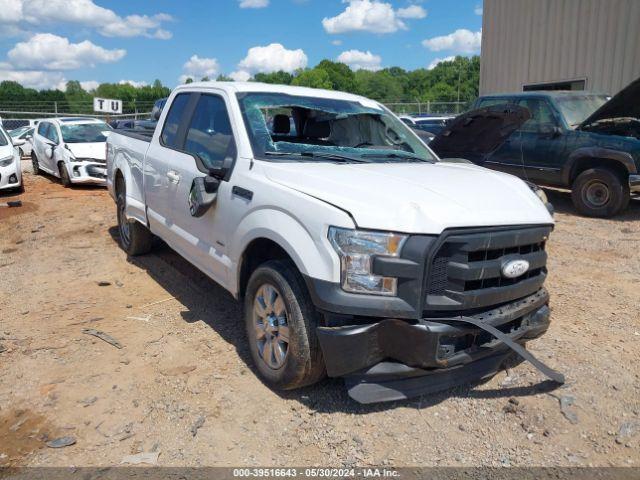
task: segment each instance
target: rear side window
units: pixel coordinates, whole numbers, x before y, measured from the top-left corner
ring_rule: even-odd
[[[479,100],[477,104],[477,108],[482,108],[489,107],[494,105],[498,105],[512,103],[513,99],[505,97],[497,97],[493,98],[484,98]]]
[[[235,145],[226,105],[222,97],[210,94],[201,94],[190,122],[187,132],[184,150],[190,153],[195,154],[201,159],[205,167],[211,168],[218,166],[227,156],[231,155]]]
[[[538,132],[547,127],[552,127],[556,125],[556,122],[553,113],[545,100],[532,98],[533,99],[523,99],[518,102],[519,105],[525,107],[529,110],[531,117],[528,121],[524,123],[520,130],[524,132]]]
[[[182,145],[179,144],[181,140],[178,136],[178,132],[185,109],[189,101],[190,97],[189,93],[177,95],[171,105],[164,124],[161,136],[162,144],[167,147],[179,150],[182,150]]]

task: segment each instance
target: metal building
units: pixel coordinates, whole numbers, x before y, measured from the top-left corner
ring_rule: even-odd
[[[640,76],[640,0],[484,0],[480,84],[480,94],[501,93],[537,89],[588,90],[614,94]]]

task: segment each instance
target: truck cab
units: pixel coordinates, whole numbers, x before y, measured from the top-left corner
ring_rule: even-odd
[[[462,162],[442,161],[400,120],[380,103],[348,93],[247,82],[205,82],[179,86],[169,97],[153,133],[116,131],[107,140],[107,187],[116,204],[121,246],[130,256],[149,253],[154,234],[236,297],[243,305],[243,321],[252,357],[262,379],[274,389],[289,389],[315,383],[327,375],[345,378],[351,396],[361,402],[393,400],[431,392],[494,374],[515,353],[531,358],[522,345],[546,332],[550,322],[549,295],[543,286],[547,273],[545,248],[554,223],[541,194],[515,177]]]

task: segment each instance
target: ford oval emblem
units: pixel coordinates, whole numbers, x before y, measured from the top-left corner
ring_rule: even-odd
[[[502,273],[504,277],[509,278],[515,278],[519,277],[528,271],[530,265],[527,260],[518,259],[509,261],[502,266]]]

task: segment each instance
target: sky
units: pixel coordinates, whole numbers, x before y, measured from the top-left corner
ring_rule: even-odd
[[[457,55],[479,54],[482,22],[482,0],[101,0],[0,0],[0,80],[14,80],[33,88],[63,88],[66,80],[80,80],[85,88],[90,89],[103,82],[150,84],[156,79],[172,88],[188,77],[198,80],[205,76],[213,79],[222,73],[238,80],[246,80],[256,73],[312,67],[325,58],[344,62],[354,69],[376,70],[385,67],[398,66],[406,69],[431,68],[439,61]]]

